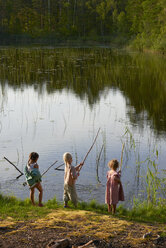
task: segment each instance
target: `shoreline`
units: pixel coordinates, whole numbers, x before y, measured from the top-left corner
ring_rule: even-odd
[[[63,204],[57,201],[56,197],[43,203],[44,207],[40,208],[35,200],[36,205],[34,207],[31,203],[30,199],[28,198],[24,200],[19,199],[13,196],[7,196],[0,194],[0,218],[4,220],[7,216],[15,219],[24,220],[30,220],[34,217],[34,213],[37,218],[43,217],[43,214],[47,214],[51,211],[57,209],[64,209]],[[166,199],[162,199],[160,198],[157,203],[158,204],[149,203],[145,201],[141,202],[140,200],[136,199],[134,200],[133,204],[130,209],[123,206],[119,202],[117,206],[117,210],[115,216],[123,219],[127,221],[132,221],[148,223],[154,224],[155,223],[162,224],[166,224]],[[72,203],[69,202],[69,208],[64,210],[79,211],[88,211],[99,214],[103,215],[112,216],[112,214],[108,212],[107,208],[107,204],[99,204],[95,199],[90,202],[78,202],[78,206],[75,208]],[[30,215],[26,216],[26,212],[30,212]]]
[[[57,206],[56,200],[54,198],[54,203],[52,200],[52,205],[43,207],[43,208],[31,206],[28,201],[20,202],[20,207],[25,208],[22,212],[25,217],[21,216],[21,209],[16,209],[13,204],[12,209],[13,213],[17,213],[17,218],[11,216],[8,213],[4,219],[0,214],[1,223],[0,224],[0,243],[1,247],[16,248],[14,247],[20,248],[25,247],[30,248],[49,247],[50,242],[57,240],[66,239],[70,240],[70,243],[76,248],[91,241],[96,241],[97,246],[86,246],[89,247],[95,247],[104,248],[108,247],[117,248],[127,247],[134,248],[149,248],[153,247],[160,248],[158,247],[164,248],[166,244],[166,228],[165,224],[153,223],[154,224],[128,220],[117,215],[113,215],[106,213],[101,213],[94,211],[70,208],[66,209]]]
[[[147,54],[157,55],[165,57],[166,55],[166,50],[161,51],[161,50],[146,48],[146,47],[141,49],[133,47],[132,43],[124,44],[120,44],[113,41],[112,40],[106,41],[90,40],[92,39],[86,40],[74,40],[70,39],[68,40],[56,41],[56,40],[52,42],[46,41],[46,42],[41,41],[27,42],[17,42],[8,44],[6,43],[0,43],[0,49],[11,48],[38,48],[54,49],[59,48],[69,48],[82,49],[87,48],[91,49],[95,48],[102,49],[109,49],[123,51],[129,52],[133,52]]]

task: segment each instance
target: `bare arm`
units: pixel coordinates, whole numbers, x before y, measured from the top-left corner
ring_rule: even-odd
[[[34,165],[35,166],[33,167],[38,169],[39,167],[37,163]]]
[[[121,181],[119,177],[118,176],[114,176],[114,180],[118,182],[120,185],[121,183]]]
[[[73,179],[77,179],[78,175],[78,174],[76,170],[76,166],[75,168],[71,168],[70,173],[70,174]]]
[[[117,172],[119,177],[121,177],[121,170],[120,170]]]
[[[76,171],[78,171],[79,172],[83,165],[83,163],[81,163],[75,167]]]

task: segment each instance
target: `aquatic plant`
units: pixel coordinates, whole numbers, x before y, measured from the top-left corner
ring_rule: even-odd
[[[165,189],[166,184],[165,180],[165,176],[160,174],[159,169],[159,163],[158,165],[159,153],[157,147],[153,147],[152,152],[149,148],[149,153],[146,158],[142,161],[141,159],[140,161],[140,155],[139,148],[137,148],[136,142],[131,131],[130,131],[128,127],[126,127],[125,132],[123,136],[123,138],[125,137],[127,145],[126,146],[126,152],[128,156],[130,152],[131,153],[134,153],[135,162],[136,164],[137,176],[137,180],[138,180],[143,177],[144,177],[144,182],[143,180],[144,188],[144,194],[147,198],[146,202],[148,206],[158,206],[159,203],[163,200],[161,196],[163,192]],[[144,176],[141,176],[140,170],[142,169],[146,170]],[[139,201],[139,199],[138,198],[136,202],[133,198],[134,208]]]

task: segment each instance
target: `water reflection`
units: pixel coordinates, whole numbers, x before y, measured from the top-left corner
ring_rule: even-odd
[[[61,163],[63,152],[70,151],[73,155],[75,163],[83,159],[99,127],[101,127],[101,134],[81,173],[78,184],[78,191],[81,199],[88,200],[95,198],[101,202],[105,201],[104,196],[107,166],[107,162],[113,157],[120,158],[122,139],[126,126],[130,128],[135,136],[138,151],[142,161],[146,159],[149,153],[153,148],[153,144],[157,144],[160,150],[160,169],[164,168],[163,148],[165,144],[166,118],[165,112],[166,104],[166,73],[165,68],[166,62],[163,57],[139,54],[129,54],[122,52],[116,52],[109,49],[75,49],[61,48],[53,49],[5,48],[0,50],[0,58],[1,62],[0,73],[0,148],[2,156],[7,156],[23,171],[29,153],[34,150],[40,154],[41,173],[56,159]],[[127,193],[126,199],[130,199],[135,194],[139,194],[139,189],[143,187],[141,176],[145,172],[143,166],[136,163],[132,154],[125,153],[122,179]],[[6,193],[13,192],[22,198],[28,196],[28,189],[22,187],[22,183],[25,179],[21,177],[17,183],[8,184],[7,181],[18,176],[15,170],[1,160],[0,162],[2,179],[1,190]],[[45,200],[50,199],[56,194],[58,199],[62,200],[63,182],[63,172],[51,171],[43,180],[43,185],[45,189]],[[105,146],[97,169],[97,160],[102,145]],[[97,184],[100,179],[101,184]]]
[[[14,89],[20,88],[23,90],[29,85],[33,85],[34,89],[41,95],[46,91],[51,94],[56,91],[61,91],[65,88],[71,91],[82,99],[87,98],[89,104],[92,105],[100,100],[101,94],[107,94],[107,89],[113,88],[122,91],[128,104],[128,113],[131,122],[136,123],[144,124],[145,121],[159,132],[166,131],[166,117],[165,113],[166,99],[166,59],[158,56],[134,54],[118,53],[114,52],[110,49],[71,49],[66,48],[52,49],[16,49],[0,49],[0,55],[1,59],[0,78],[3,95],[5,95],[4,89],[6,82]]]

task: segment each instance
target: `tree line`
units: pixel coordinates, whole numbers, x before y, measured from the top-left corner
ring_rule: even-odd
[[[80,39],[90,39],[94,40],[100,37],[104,40],[119,39],[122,37],[122,42],[128,41],[136,47],[140,49],[147,48],[151,48],[166,51],[166,0],[27,0],[0,0],[0,31],[1,37],[9,35],[22,35],[34,38],[42,37],[67,39],[65,38]]]

